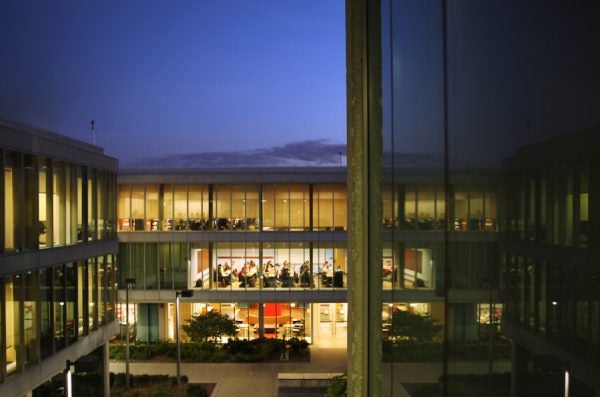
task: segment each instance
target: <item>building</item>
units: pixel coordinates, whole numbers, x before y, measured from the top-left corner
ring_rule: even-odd
[[[175,291],[190,288],[194,290],[194,297],[182,304],[182,323],[193,315],[216,309],[236,320],[239,326],[239,337],[254,338],[259,336],[300,337],[313,341],[319,339],[345,344],[347,316],[345,292],[348,267],[346,256],[346,206],[345,173],[342,169],[322,168],[309,169],[268,168],[264,169],[238,169],[139,171],[121,171],[118,180],[118,233],[120,244],[120,286],[128,278],[135,278],[135,283],[130,294],[132,323],[136,319],[135,335],[138,340],[174,339],[174,311]],[[120,290],[121,306],[123,310],[124,292]]]
[[[565,387],[565,375],[569,380],[572,396],[596,396],[600,394],[600,382],[597,376],[600,370],[600,259],[597,247],[600,227],[598,192],[600,191],[599,128],[592,128],[524,147],[504,162],[503,205],[505,215],[501,244],[506,310],[505,332],[513,339],[513,386],[516,395],[529,395],[535,390],[546,395],[560,395]]]
[[[75,362],[86,354],[96,358],[99,373],[107,373],[107,341],[119,330],[115,318],[116,288],[116,255],[117,249],[115,196],[117,160],[104,155],[101,148],[40,129],[0,120],[0,147],[3,172],[0,185],[1,215],[0,243],[0,394],[5,396],[46,395],[45,388],[53,376],[64,372],[68,361]]]
[[[353,270],[347,254],[347,206],[346,171],[343,167],[293,168],[270,167],[250,169],[163,170],[122,170],[118,177],[118,215],[120,308],[121,322],[125,324],[125,287],[127,279],[135,279],[130,294],[129,318],[132,335],[139,341],[173,340],[175,336],[175,291],[193,289],[194,296],[182,303],[182,324],[192,316],[216,310],[236,320],[239,338],[275,337],[282,338],[298,337],[320,346],[346,346],[348,317],[347,300],[348,276]],[[440,323],[445,323],[444,302],[440,292],[443,288],[443,229],[444,209],[442,184],[435,172],[413,169],[399,175],[386,191],[385,222],[380,226],[387,238],[382,253],[380,286],[384,291],[384,301],[380,310],[385,319],[391,311],[400,309],[431,316]],[[461,341],[478,339],[490,306],[489,287],[484,286],[483,278],[497,278],[497,240],[496,197],[500,176],[495,172],[481,171],[456,178],[452,212],[456,222],[452,239],[454,271],[452,278],[456,291],[448,321],[452,324],[451,339]],[[466,258],[464,252],[475,253]]]

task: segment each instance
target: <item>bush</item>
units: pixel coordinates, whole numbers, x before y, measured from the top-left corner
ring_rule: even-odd
[[[309,357],[309,344],[304,340],[293,338],[288,340],[268,339],[245,340],[231,339],[224,345],[207,342],[193,342],[181,344],[181,361],[196,362],[257,362],[278,360],[285,346],[289,346],[289,357],[303,359]],[[130,345],[130,360],[146,361],[160,357],[166,357],[174,360],[176,356],[176,344],[169,342],[159,342],[155,343],[139,343]],[[110,344],[110,360],[125,360],[125,347],[121,344]]]
[[[383,344],[383,357],[385,362],[426,362],[439,361],[442,359],[443,351],[443,344],[439,342],[406,340],[394,341],[396,342],[384,341]]]
[[[209,396],[207,391],[200,385],[196,385],[192,384],[187,386],[187,396],[190,397],[207,397]]]
[[[214,361],[212,359],[217,351],[221,350],[220,346],[212,343],[185,343],[181,345],[181,356],[182,360],[191,361]]]
[[[177,381],[177,378],[166,375],[134,375],[130,374],[130,388],[146,388],[161,384],[168,384],[175,385]],[[110,382],[111,388],[125,388],[125,373],[110,373]],[[187,376],[183,375],[180,380],[184,384],[188,382]]]
[[[346,374],[334,377],[328,388],[326,392],[325,397],[342,397],[347,395],[347,375]]]
[[[309,348],[308,341],[297,338],[292,338],[287,340],[287,344],[291,347],[289,352],[290,358],[296,357],[299,358],[304,358],[308,357]]]
[[[384,361],[389,362],[427,362],[438,361],[442,359],[443,351],[443,343],[432,341],[400,340],[395,341],[383,340],[383,351]],[[487,341],[474,341],[472,342],[450,342],[449,347],[449,354],[453,360],[478,361],[476,360],[484,361],[489,359],[489,346]],[[494,342],[493,359],[506,359],[510,358],[510,343],[499,340]]]

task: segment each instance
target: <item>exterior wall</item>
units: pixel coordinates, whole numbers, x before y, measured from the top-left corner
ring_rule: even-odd
[[[501,241],[503,280],[506,293],[506,332],[524,351],[523,355],[532,367],[538,368],[536,382],[550,384],[567,369],[580,386],[599,391],[600,387],[597,377],[600,352],[600,277],[598,248],[598,194],[600,186],[598,152],[600,145],[597,128],[562,136],[554,140],[523,148],[519,153],[504,162],[504,210],[506,214]],[[526,395],[528,383],[522,381],[515,391],[516,395]],[[548,366],[541,362],[543,357],[550,357],[554,365]]]
[[[236,170],[155,171],[139,172],[124,171],[120,174],[118,187],[119,285],[124,285],[127,278],[136,279],[130,294],[130,327],[138,320],[136,338],[143,341],[172,338],[174,324],[171,312],[175,290],[194,289],[194,297],[182,303],[182,322],[210,307],[236,318],[241,324],[259,327],[260,321],[243,310],[254,305],[276,303],[295,314],[278,320],[291,326],[294,319],[311,317],[312,325],[294,335],[315,341],[319,336],[321,312],[329,310],[324,304],[331,304],[331,313],[347,303],[349,276],[354,271],[347,252],[347,195],[343,168],[320,170],[267,168]],[[483,171],[457,175],[450,209],[454,218],[450,232],[451,273],[450,302],[460,313],[445,318],[443,311],[444,263],[445,200],[440,191],[438,178],[432,170],[398,172],[394,183],[386,189],[383,220],[380,230],[383,236],[380,284],[383,290],[382,316],[390,307],[433,316],[441,323],[451,321],[451,339],[477,340],[482,332],[482,319],[489,310],[489,287],[484,286],[484,280],[497,279],[497,173]],[[255,267],[256,279],[242,276],[245,268]],[[120,291],[121,322],[124,318],[124,291]],[[281,276],[283,268],[289,268],[290,279]],[[257,337],[258,330],[243,337]],[[298,307],[307,307],[301,314]]]
[[[0,291],[0,395],[23,395],[65,369],[66,360],[73,361],[103,345],[116,331],[115,313],[116,293],[115,285],[117,268],[116,213],[115,199],[117,161],[104,155],[100,148],[47,131],[0,120],[0,159],[3,171],[0,180]]]
[[[120,248],[120,285],[124,285],[126,277],[136,279],[129,301],[139,310],[138,339],[145,340],[155,335],[163,339],[172,338],[174,324],[171,313],[175,290],[194,289],[194,297],[182,303],[182,323],[193,314],[205,312],[210,307],[236,318],[242,324],[239,337],[257,337],[261,332],[261,324],[269,325],[272,316],[268,312],[261,317],[256,305],[276,305],[277,311],[290,312],[277,318],[278,324],[286,324],[297,332],[301,327],[293,321],[308,321],[317,308],[311,308],[312,303],[324,302],[344,304],[346,297],[348,262],[346,256],[346,197],[344,168],[316,169],[269,168],[244,170],[153,171],[141,173],[125,171],[119,175],[119,193],[118,216]],[[302,331],[293,334],[310,340],[313,330],[305,324]],[[149,320],[148,312],[157,309],[159,315]],[[247,326],[257,329],[248,333]],[[154,331],[148,332],[149,322]]]

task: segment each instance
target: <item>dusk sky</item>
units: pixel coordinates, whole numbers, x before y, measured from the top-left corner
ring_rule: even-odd
[[[345,53],[344,1],[303,0],[299,1],[126,1],[10,1],[0,4],[0,117],[41,127],[91,143],[90,120],[96,120],[97,143],[124,165],[150,158],[168,158],[170,154],[244,152],[266,148],[272,152],[302,149],[309,150],[311,145],[320,147],[319,155],[338,161],[338,151],[344,149],[346,136]]]
[[[166,167],[278,165],[337,165],[346,146],[345,15],[343,0],[260,0],[116,1],[23,1],[9,0],[0,4],[0,117],[29,124],[91,142],[90,121],[96,120],[97,143],[125,167]],[[448,0],[448,44],[450,157],[475,165],[498,165],[501,158],[512,154],[519,146],[600,124],[600,51],[600,7],[595,0],[527,2],[512,0],[496,3]],[[441,2],[415,2],[411,0],[383,1],[384,15],[391,12],[394,28],[385,27],[389,17],[383,16],[384,112],[384,141],[388,143],[392,127],[394,151],[412,162],[411,153],[439,159],[443,151]],[[385,53],[393,47],[394,56]]]

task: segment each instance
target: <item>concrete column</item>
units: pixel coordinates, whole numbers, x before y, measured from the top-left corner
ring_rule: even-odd
[[[102,363],[103,367],[102,367],[104,387],[104,397],[110,397],[110,377],[109,354],[109,343],[107,342],[102,347],[103,351],[102,358],[103,359]]]
[[[348,166],[347,175],[348,197],[348,261],[349,265],[348,282],[348,396],[379,396],[381,391],[381,364],[382,358],[381,345],[382,275],[381,252],[382,248],[381,235],[382,229],[381,212],[382,146],[381,73],[381,17],[379,0],[346,0],[347,98],[347,150]]]
[[[521,392],[522,386],[523,381],[526,381],[527,365],[528,355],[526,349],[514,342],[513,342],[512,346],[511,357],[511,397],[519,397]]]

